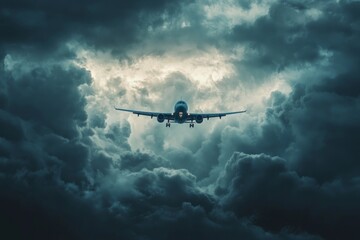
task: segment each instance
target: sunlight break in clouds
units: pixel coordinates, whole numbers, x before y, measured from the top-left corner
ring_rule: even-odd
[[[96,88],[104,88],[109,79],[118,77],[124,80],[129,88],[141,86],[144,81],[151,81],[156,82],[163,79],[170,74],[174,72],[180,72],[186,76],[195,83],[200,86],[205,85],[210,85],[214,82],[221,80],[225,77],[229,77],[234,73],[232,64],[229,61],[229,57],[223,54],[214,47],[208,51],[192,51],[188,57],[183,54],[176,55],[170,54],[165,54],[160,56],[154,55],[149,55],[139,56],[129,61],[119,61],[107,53],[82,50],[78,51],[78,57],[83,60],[79,64],[92,72]]]
[[[113,109],[114,105],[135,109],[158,111],[172,111],[172,104],[187,93],[181,90],[169,93],[175,95],[169,104],[162,103],[169,100],[166,92],[168,88],[161,87],[167,81],[167,77],[174,73],[182,73],[190,82],[189,87],[193,93],[200,92],[205,92],[206,98],[202,100],[193,95],[190,100],[190,111],[204,111],[208,112],[223,111],[231,111],[248,109],[247,115],[253,116],[251,122],[263,117],[265,112],[264,100],[269,97],[270,93],[277,90],[287,93],[290,91],[286,81],[287,76],[285,71],[279,74],[273,74],[269,76],[267,81],[255,89],[248,89],[246,81],[234,71],[233,61],[241,59],[243,52],[237,45],[232,54],[223,54],[217,48],[212,48],[205,52],[197,50],[187,55],[181,52],[176,56],[174,52],[166,53],[162,56],[153,55],[137,56],[128,61],[119,61],[110,54],[102,52],[96,52],[84,49],[78,50],[78,64],[91,72],[93,79],[92,87],[95,94],[88,98],[88,109],[98,109],[107,115],[107,123],[110,124],[126,120],[130,122],[131,132],[129,142],[133,149],[147,149],[147,141],[153,142],[158,139],[149,140],[149,136],[144,137],[144,134],[155,127],[160,127],[164,141],[164,148],[181,147],[186,138],[180,134],[185,126],[172,126],[172,135],[153,119],[137,117],[132,114],[121,114]],[[240,89],[236,87],[225,92],[218,93],[218,85],[232,78],[237,80],[244,91],[239,93]],[[225,124],[229,121],[238,121],[238,119],[232,118],[218,122],[217,120],[207,121],[196,127],[199,129],[211,129],[218,124]],[[148,105],[137,98],[139,89],[149,89],[148,98],[156,105]],[[227,109],[219,109],[225,100]],[[245,119],[241,118],[244,126]],[[123,95],[118,94],[123,91]]]

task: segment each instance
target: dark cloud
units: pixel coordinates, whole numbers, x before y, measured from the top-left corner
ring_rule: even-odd
[[[110,125],[109,129],[106,131],[105,136],[108,139],[118,147],[122,147],[126,149],[130,149],[130,147],[127,141],[127,139],[130,135],[131,131],[129,123],[125,122],[125,123],[121,125],[119,124],[114,124]]]
[[[292,93],[288,96],[275,91],[271,96],[265,119],[260,126],[252,124],[242,132],[238,131],[229,132],[223,142],[224,147],[229,153],[239,148],[244,152],[255,154],[265,153],[284,157],[292,161],[293,167],[303,175],[310,175],[320,181],[328,180],[340,177],[353,177],[358,176],[359,172],[357,144],[359,140],[359,127],[357,123],[359,119],[358,114],[353,114],[359,110],[359,96],[340,95],[336,93],[342,88],[333,91],[329,89],[328,79],[324,79],[320,84],[308,88],[302,84],[294,86]],[[340,74],[338,81],[346,84]],[[253,136],[250,142],[247,136]]]
[[[175,14],[180,3],[176,1],[167,1],[161,0],[149,2],[147,1],[121,1],[117,2],[111,1],[79,1],[75,2],[69,1],[59,3],[55,3],[45,0],[30,3],[26,1],[2,1],[2,9],[0,15],[3,28],[3,36],[0,41],[0,44],[4,47],[18,51],[35,51],[47,56],[49,51],[55,50],[63,47],[63,44],[71,40],[76,40],[98,49],[109,49],[115,52],[121,52],[124,47],[135,42],[140,41],[142,37],[139,33],[146,33],[148,25],[159,24],[162,22],[160,15],[164,13]],[[68,51],[64,48],[61,53]]]
[[[169,167],[169,162],[164,159],[163,158],[138,151],[134,152],[130,152],[124,153],[121,157],[120,169],[129,170],[132,172],[139,171],[143,169],[153,170],[153,169],[161,167]]]
[[[340,1],[339,3],[331,2],[325,3],[322,1],[280,1],[270,6],[269,14],[259,18],[252,24],[243,24],[234,27],[232,33],[228,36],[233,42],[242,44],[242,46],[246,46],[243,59],[238,61],[238,70],[247,80],[257,82],[264,79],[272,71],[280,72],[289,67],[299,67],[315,63],[324,58],[321,51],[327,51],[334,54],[334,59],[340,59],[339,64],[336,68],[340,70],[343,65],[353,65],[350,59],[357,58],[355,52],[359,52],[359,47],[357,43],[359,39],[359,31],[358,26],[359,18],[355,16],[353,12],[360,7],[358,2],[352,1]],[[245,69],[253,69],[250,73]]]
[[[244,25],[236,26],[233,30],[233,35],[234,40],[244,43],[248,46],[247,55],[246,66],[259,65],[266,67],[276,68],[280,70],[289,64],[296,64],[306,62],[311,62],[315,60],[319,57],[318,52],[319,45],[316,38],[308,36],[307,27],[303,22],[308,20],[304,16],[305,9],[300,10],[284,2],[280,2],[271,6],[268,15],[261,17],[255,21],[254,25]]]
[[[58,174],[56,169],[62,169],[61,175],[69,181],[77,181],[82,178],[79,174],[86,163],[88,149],[76,139],[80,136],[78,128],[85,127],[87,116],[84,108],[86,103],[84,97],[80,94],[78,87],[83,84],[90,84],[91,80],[87,72],[82,69],[74,68],[65,69],[61,66],[49,67],[35,68],[28,72],[24,71],[20,68],[9,71],[1,72],[3,85],[6,90],[5,102],[1,110],[1,128],[0,135],[4,148],[5,158],[2,166],[5,170],[3,174],[17,174],[22,171],[26,174],[30,172],[42,172],[51,171],[54,175]],[[19,76],[14,77],[15,70]]]
[[[106,126],[106,116],[103,112],[97,111],[98,112],[93,112],[89,117],[89,123],[90,127],[94,128],[96,127],[101,128],[105,128]]]
[[[299,171],[303,174],[314,176],[321,180],[333,178],[337,176],[346,177],[354,177],[359,175],[359,166],[356,160],[359,157],[356,144],[360,141],[359,136],[360,129],[357,123],[359,118],[354,112],[358,111],[359,107],[359,98],[338,95],[333,92],[310,90],[306,94],[295,100],[295,104],[299,104],[299,106],[291,111],[292,117],[295,124],[293,128],[296,135],[296,139],[295,144],[291,146],[290,150],[300,153],[294,157],[298,167]],[[312,167],[310,169],[309,163]]]
[[[48,130],[65,137],[72,138],[77,134],[76,126],[84,126],[87,118],[84,108],[86,103],[84,99],[80,94],[77,87],[82,84],[90,84],[91,79],[88,73],[81,69],[73,68],[66,70],[58,66],[47,68],[38,68],[32,69],[29,73],[25,73],[17,78],[12,77],[9,72],[6,72],[4,81],[6,82],[7,96],[5,110],[27,121],[31,122],[45,132]],[[12,71],[21,71],[21,69],[15,69]]]
[[[288,163],[283,159],[262,154],[258,155],[249,155],[241,153],[236,153],[228,162],[225,168],[223,177],[219,178],[218,186],[216,190],[217,194],[222,196],[222,202],[226,209],[234,211],[239,216],[253,216],[254,222],[267,229],[273,231],[279,231],[285,228],[295,229],[298,231],[304,231],[322,236],[326,239],[337,239],[343,236],[348,236],[352,239],[358,238],[358,233],[356,223],[359,219],[357,202],[360,196],[358,190],[360,186],[356,180],[347,181],[337,180],[332,181],[325,184],[321,184],[311,177],[302,177],[288,167]]]
[[[2,127],[0,131],[0,136],[3,136],[1,137],[10,141],[19,141],[23,139],[24,137],[24,130],[19,119],[6,112],[2,110],[0,112],[0,124]]]
[[[77,239],[81,238],[92,239],[96,239],[104,237],[111,239],[125,238],[128,239],[134,239],[134,233],[127,229],[127,224],[121,219],[107,215],[106,212],[98,210],[93,207],[92,202],[84,201],[77,191],[68,189],[64,186],[53,183],[43,178],[33,179],[31,186],[31,191],[29,191],[29,182],[20,181],[16,179],[5,179],[1,176],[1,189],[7,189],[1,193],[2,203],[0,207],[2,212],[0,219],[3,227],[2,236],[8,238],[18,239],[27,238],[32,239],[55,238]]]

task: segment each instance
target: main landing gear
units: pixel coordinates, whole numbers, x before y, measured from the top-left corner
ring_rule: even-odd
[[[170,122],[166,122],[166,127],[169,127],[169,129],[171,125]],[[190,128],[194,128],[194,123],[190,123],[189,126]]]

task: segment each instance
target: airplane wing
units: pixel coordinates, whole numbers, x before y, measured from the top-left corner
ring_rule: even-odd
[[[205,118],[209,120],[209,118],[219,117],[221,120],[221,117],[223,117],[227,115],[243,113],[247,111],[245,110],[241,111],[230,112],[216,113],[190,113],[187,120],[195,120],[200,117],[201,118]]]
[[[115,109],[116,110],[130,112],[139,116],[139,115],[150,116],[151,118],[156,117],[158,117],[160,115],[164,116],[164,119],[169,120],[173,120],[174,118],[173,114],[169,113],[155,112],[150,112],[134,110],[130,109],[126,109],[114,107]]]

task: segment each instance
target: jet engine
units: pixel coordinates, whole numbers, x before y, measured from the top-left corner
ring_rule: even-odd
[[[201,123],[203,122],[203,116],[199,115],[197,115],[196,118],[196,123],[200,124]]]
[[[162,114],[159,114],[157,117],[157,121],[160,123],[164,122],[165,118],[166,117]]]

